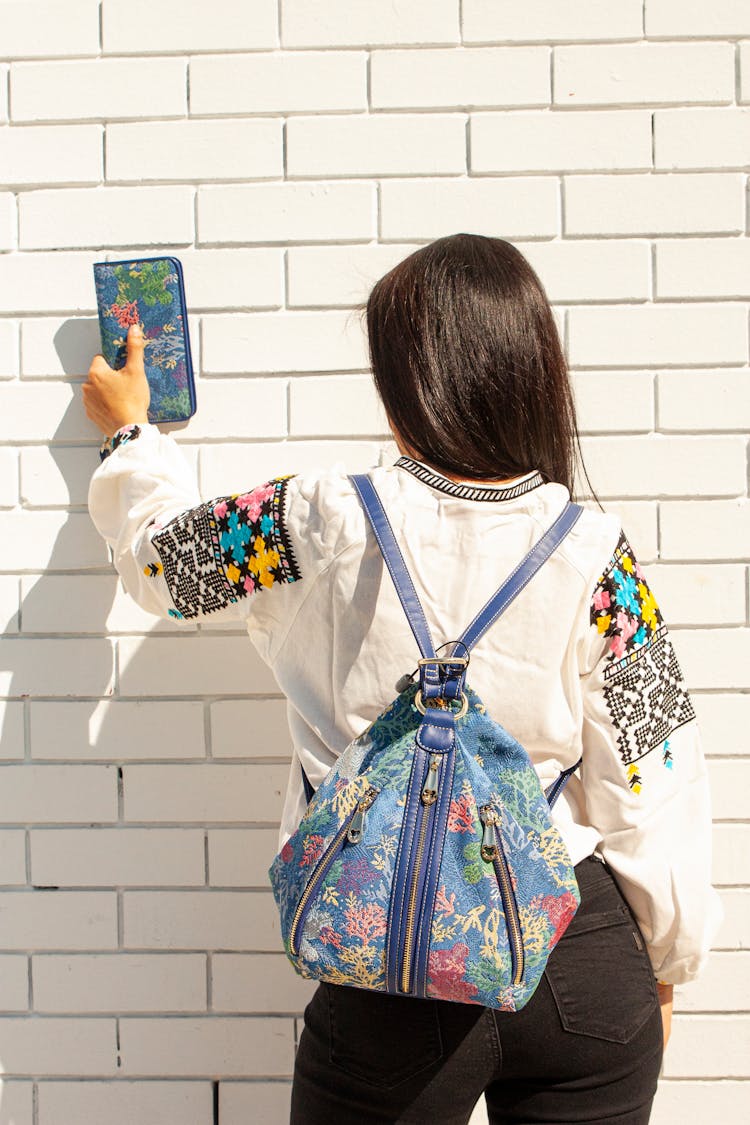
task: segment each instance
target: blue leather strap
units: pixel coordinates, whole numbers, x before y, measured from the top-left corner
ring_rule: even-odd
[[[461,636],[459,642],[470,650],[525,587],[553,553],[581,516],[583,508],[569,501],[563,510],[550,527],[522,560],[498,590],[479,612]]]
[[[350,478],[359,496],[369,520],[407,618],[422,656],[426,658],[435,656],[434,645],[427,622],[412,580],[380,499],[369,477],[365,474],[356,474]]]
[[[582,763],[583,758],[581,758],[572,766],[562,771],[555,780],[544,791],[550,809],[554,805],[573,774],[579,767]]]

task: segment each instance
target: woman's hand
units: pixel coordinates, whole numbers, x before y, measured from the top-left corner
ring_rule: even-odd
[[[666,1048],[671,1032],[671,1026],[673,1002],[673,986],[665,984],[657,983],[657,990],[661,1012],[663,1029],[664,1043],[664,1048]]]
[[[143,357],[145,342],[140,326],[132,325],[127,332],[127,356],[124,368],[114,371],[100,353],[95,356],[89,369],[87,382],[82,387],[84,407],[87,415],[105,436],[110,436],[123,425],[148,423],[147,413],[150,400],[150,389],[146,378]]]

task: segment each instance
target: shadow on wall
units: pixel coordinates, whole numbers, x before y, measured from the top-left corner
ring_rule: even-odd
[[[83,413],[79,383],[99,343],[96,319],[64,321],[55,337],[55,350],[66,379],[34,382],[39,411],[17,421],[23,464],[16,555],[8,569],[22,574],[19,631],[2,642],[1,693],[10,700],[0,735],[5,783],[0,789],[0,822],[16,840],[0,907],[0,952],[20,955],[7,1013],[28,1014],[27,950],[58,953],[33,959],[34,1016],[76,1015],[76,1036],[64,1073],[86,1079],[127,1075],[128,1058],[119,1059],[114,1020],[118,1014],[178,1012],[181,1018],[162,1025],[165,1058],[137,1071],[142,1074],[173,1073],[187,1014],[233,1024],[221,1032],[244,1043],[244,1061],[228,1062],[228,1077],[253,1077],[254,1043],[241,1033],[242,1015],[275,1012],[271,1038],[287,1040],[280,1061],[272,1061],[265,1073],[289,1076],[293,1063],[293,1022],[307,1000],[282,952],[266,871],[273,856],[290,751],[283,703],[272,675],[261,663],[241,626],[206,629],[153,618],[128,599],[86,510],[87,483],[98,462],[98,434]],[[36,1051],[7,1039],[0,1061],[0,1125],[31,1118],[24,1101],[32,1086],[26,1075],[60,1071],[57,1056],[47,1069]],[[243,968],[229,964],[230,954],[216,955],[214,999],[210,1013],[205,1003],[205,955],[214,949],[236,950],[252,960]],[[184,979],[160,952],[174,948],[194,951]],[[213,1073],[222,1069],[208,1048],[204,1066]],[[265,732],[261,749],[249,737],[253,728]],[[222,670],[232,669],[229,691],[222,691]],[[25,830],[30,831],[30,870],[25,859]],[[75,958],[76,951],[96,951],[99,959]],[[272,991],[281,981],[284,993],[274,1007]],[[124,938],[118,938],[118,910],[124,914]],[[60,1034],[50,1025],[41,1035]]]

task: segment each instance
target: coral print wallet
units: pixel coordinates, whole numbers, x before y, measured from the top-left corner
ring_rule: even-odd
[[[126,352],[125,343],[128,327],[136,322],[141,325],[145,339],[144,363],[151,394],[149,417],[150,422],[172,422],[186,420],[195,413],[196,403],[182,268],[180,261],[172,256],[95,263],[93,267],[103,356],[114,369],[124,367]]]

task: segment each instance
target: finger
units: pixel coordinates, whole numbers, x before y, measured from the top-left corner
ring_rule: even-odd
[[[129,328],[126,341],[127,353],[126,366],[130,373],[145,376],[144,361],[144,357],[145,339],[139,324],[133,324]]]
[[[113,370],[107,362],[103,355],[97,353],[93,358],[89,370],[89,377],[105,374],[114,374]]]

